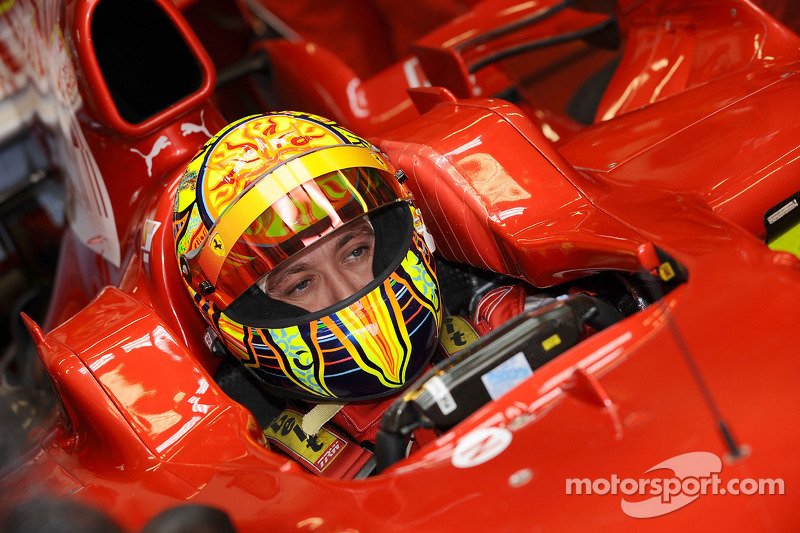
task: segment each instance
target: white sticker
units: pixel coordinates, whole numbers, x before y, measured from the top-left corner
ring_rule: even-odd
[[[512,440],[512,434],[508,429],[495,427],[474,430],[461,439],[455,449],[451,459],[453,466],[460,468],[470,468],[484,463],[496,457],[506,449]]]
[[[433,376],[425,385],[425,389],[428,390],[439,407],[443,415],[449,414],[455,410],[457,406],[455,401],[445,384],[441,381],[439,377]]]
[[[207,330],[204,335],[204,343],[209,350],[211,350],[213,345],[214,340],[214,336],[212,334],[209,330]]]
[[[493,369],[482,376],[481,379],[487,391],[492,399],[496,400],[505,394],[510,390],[534,374],[523,352],[519,352]]]
[[[149,219],[145,221],[141,245],[142,249],[147,252],[151,250],[153,238],[156,232],[159,228],[161,224],[160,222],[153,220]]]
[[[766,219],[769,224],[773,224],[776,222],[789,212],[793,210],[798,207],[798,203],[796,199],[794,199],[782,207],[772,214]]]
[[[152,246],[153,237],[161,224],[160,222],[148,219],[145,223],[142,235],[141,247],[143,251],[143,260],[145,263],[149,263],[149,256]]]

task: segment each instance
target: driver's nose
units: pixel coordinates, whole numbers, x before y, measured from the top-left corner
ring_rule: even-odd
[[[327,270],[325,274],[325,295],[324,302],[319,302],[321,305],[320,310],[348,298],[363,288],[373,279],[372,276],[365,276],[349,270],[334,267]]]

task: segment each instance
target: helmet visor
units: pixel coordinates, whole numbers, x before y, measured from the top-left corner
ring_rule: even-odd
[[[195,285],[206,279],[215,289],[209,297],[223,309],[276,266],[337,228],[373,210],[410,196],[384,163],[365,151],[344,153],[339,147],[312,153],[289,162],[254,183],[222,214],[205,239],[197,253],[187,258]],[[340,169],[342,161],[337,160],[337,150],[348,160],[358,165]],[[326,155],[323,163],[308,160],[320,155]]]

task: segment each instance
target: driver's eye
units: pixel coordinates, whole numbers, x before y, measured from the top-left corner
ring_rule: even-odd
[[[303,280],[292,287],[288,292],[288,294],[293,294],[297,292],[301,292],[307,289],[309,284],[309,280]]]

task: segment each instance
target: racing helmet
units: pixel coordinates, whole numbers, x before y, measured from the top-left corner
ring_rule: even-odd
[[[274,394],[313,401],[348,401],[373,399],[397,393],[424,370],[435,348],[443,314],[435,263],[421,217],[403,180],[383,154],[374,146],[333,122],[317,116],[295,112],[278,112],[247,117],[226,126],[201,148],[184,171],[176,192],[172,225],[181,273],[196,306],[225,346]],[[310,311],[269,295],[264,282],[271,271],[328,237],[366,218],[374,234],[372,281],[354,294],[323,309]]]

